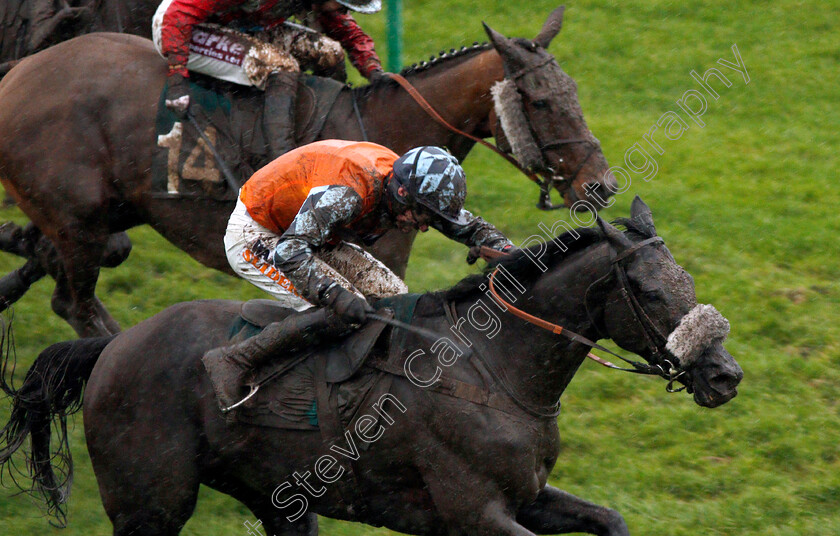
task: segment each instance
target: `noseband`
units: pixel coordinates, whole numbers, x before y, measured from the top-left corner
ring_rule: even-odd
[[[590,284],[585,294],[584,304],[590,321],[601,333],[592,317],[588,304],[588,295],[593,286],[602,281],[611,274],[615,274],[624,300],[628,306],[635,321],[641,328],[649,349],[656,360],[654,364],[632,361],[581,335],[565,328],[529,314],[513,306],[500,296],[494,286],[494,279],[498,271],[498,267],[489,277],[489,288],[494,299],[512,314],[530,323],[576,342],[610,354],[630,364],[632,368],[619,367],[590,353],[586,356],[609,368],[640,374],[660,376],[668,380],[667,392],[678,392],[686,388],[674,388],[674,383],[687,371],[679,367],[679,361],[665,349],[667,338],[656,326],[644,310],[629,286],[629,280],[623,262],[643,247],[665,242],[661,237],[656,236],[637,243],[618,254],[610,247],[610,261],[611,269],[609,273]]]

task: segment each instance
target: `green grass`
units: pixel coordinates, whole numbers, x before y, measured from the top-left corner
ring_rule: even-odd
[[[732,323],[728,348],[746,371],[738,398],[716,410],[699,409],[686,395],[667,395],[662,381],[626,375],[585,364],[565,394],[560,424],[563,449],[551,479],[554,485],[623,513],[634,535],[834,536],[840,532],[840,286],[837,170],[840,151],[840,90],[836,82],[840,48],[837,2],[581,1],[568,6],[564,28],[550,49],[577,83],[586,118],[613,165],[622,165],[623,155],[667,111],[679,111],[676,102],[686,90],[698,88],[688,71],[706,72],[720,58],[732,61],[731,45],[736,42],[751,79],[747,86],[736,72],[721,68],[733,83],[729,89],[716,86],[721,99],[709,102],[702,129],[693,124],[678,141],[659,139],[666,154],[655,155],[660,171],[650,183],[637,179],[605,214],[609,218],[627,215],[632,196],[639,193],[652,208],[659,232],[679,262],[694,275],[699,301],[714,304]],[[261,296],[246,283],[206,270],[144,227],[130,232],[135,248],[125,265],[103,273],[98,294],[125,328],[178,301],[211,297],[242,298]],[[481,19],[506,35],[534,37],[553,4],[548,2],[428,1],[405,5],[406,64],[424,59],[440,50],[484,40]],[[467,205],[519,241],[569,213],[535,211],[536,190],[507,164],[478,147],[464,163],[471,184]],[[50,281],[39,282],[15,307],[15,342],[24,368],[48,344],[73,337],[72,330],[49,311]],[[413,291],[444,287],[473,270],[464,264],[465,249],[434,233],[419,237],[406,278]],[[71,438],[77,465],[67,535],[110,534],[84,444],[80,415]],[[184,532],[191,535],[246,534],[242,521],[253,518],[242,505],[217,493],[203,489],[197,511]],[[0,534],[54,533],[29,499],[0,489]],[[323,535],[390,534],[384,530],[322,519]],[[359,16],[363,26],[372,32],[384,57],[384,16]],[[4,273],[19,265],[19,260],[3,254],[0,265]],[[20,212],[10,208],[0,216],[23,222]],[[0,421],[8,417],[8,404],[0,404]]]

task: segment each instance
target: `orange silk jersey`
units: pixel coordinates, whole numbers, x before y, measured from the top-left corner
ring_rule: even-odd
[[[323,140],[300,147],[282,155],[255,173],[242,187],[240,197],[252,218],[261,225],[279,234],[289,227],[312,189],[320,186],[341,185],[349,187],[358,193],[363,202],[363,209],[357,219],[367,214],[376,206],[384,178],[391,172],[398,155],[386,147],[374,143],[336,140]]]

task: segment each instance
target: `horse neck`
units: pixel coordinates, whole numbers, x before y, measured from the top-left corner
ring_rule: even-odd
[[[499,309],[491,297],[477,294],[456,304],[460,317],[470,318],[470,310],[476,303],[495,314],[501,328],[492,339],[487,338],[488,329],[479,333],[475,329],[471,336],[481,339],[479,346],[482,359],[501,376],[507,378],[511,389],[534,406],[547,406],[557,401],[586,357],[590,348],[572,342],[568,339]],[[526,312],[593,340],[599,339],[599,333],[589,317],[600,318],[602,300],[596,288],[590,293],[589,303],[596,306],[587,313],[586,294],[592,283],[610,270],[606,243],[600,242],[572,255],[568,259],[531,283],[519,282],[526,289],[521,294],[515,289],[515,285],[503,277],[497,276],[495,287],[504,286],[516,299],[514,306]],[[487,313],[474,311],[473,317],[478,324],[488,317]]]
[[[459,61],[455,58],[406,78],[449,124],[463,131],[482,137],[490,136],[488,119],[493,108],[490,87],[505,76],[501,59],[496,50],[490,49]],[[364,117],[370,141],[385,144],[399,154],[411,148],[423,145],[447,146],[460,160],[465,156],[474,143],[442,126],[426,113],[404,89],[393,83],[379,85],[368,98],[364,106]],[[402,133],[394,138],[394,132]]]

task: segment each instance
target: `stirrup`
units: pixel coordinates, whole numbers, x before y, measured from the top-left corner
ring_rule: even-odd
[[[222,413],[226,413],[245,403],[257,393],[261,385],[255,384],[250,386],[250,392],[243,399],[236,403],[226,408],[222,408],[221,411]]]

